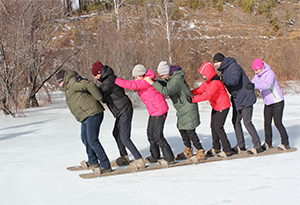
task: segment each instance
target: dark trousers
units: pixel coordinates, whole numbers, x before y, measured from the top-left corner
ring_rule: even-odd
[[[191,142],[192,142],[194,147],[198,150],[203,149],[203,148],[197,135],[195,131],[195,129],[191,130],[179,130],[180,133],[184,144],[185,146],[191,148]]]
[[[252,139],[253,146],[256,150],[257,149],[261,147],[261,142],[256,130],[252,122],[253,106],[250,106],[241,110],[236,110],[234,106],[233,108],[232,123],[234,127],[237,141],[237,146],[239,146],[241,148],[245,148],[245,143],[244,136],[241,123],[241,119],[243,118],[243,121],[244,125],[246,128]]]
[[[86,152],[88,156],[88,163],[94,165],[98,164],[98,159],[100,162],[100,167],[110,167],[110,162],[98,138],[100,129],[100,126],[103,120],[103,112],[102,112],[98,114],[87,118],[81,123],[81,139],[86,148]]]
[[[131,152],[135,159],[138,159],[142,157],[140,153],[134,144],[131,139],[131,126],[133,114],[133,108],[131,107],[123,113],[118,117],[116,118],[114,127],[113,131],[113,135],[117,144],[119,151],[121,156],[126,156],[127,154],[126,147]]]
[[[147,132],[148,140],[150,144],[150,150],[151,156],[157,159],[160,158],[160,152],[159,148],[160,148],[163,154],[165,160],[169,162],[174,160],[174,155],[172,150],[170,146],[165,138],[163,134],[164,124],[167,116],[167,112],[163,115],[159,116],[149,116],[148,121]]]
[[[289,145],[289,142],[288,135],[284,126],[282,122],[282,119],[284,107],[284,99],[283,101],[269,105],[265,105],[264,108],[264,121],[265,139],[265,143],[266,143],[270,146],[272,146],[272,126],[271,128],[272,118],[274,121],[274,123],[276,127],[280,134],[281,138],[281,143],[284,145]]]
[[[231,150],[231,146],[226,134],[224,130],[224,124],[228,114],[229,110],[229,108],[221,111],[217,111],[213,109],[212,108],[211,117],[211,126],[212,140],[213,148],[217,150],[221,150],[220,141],[221,141],[224,153],[225,152],[230,152]]]

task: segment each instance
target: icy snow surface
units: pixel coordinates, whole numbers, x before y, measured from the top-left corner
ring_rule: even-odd
[[[85,149],[80,140],[80,125],[70,113],[64,101],[64,93],[58,92],[53,103],[37,108],[25,110],[26,117],[15,118],[0,116],[0,204],[56,204],[179,204],[278,204],[299,204],[300,182],[299,155],[300,141],[300,95],[289,94],[285,95],[285,108],[283,121],[290,138],[290,144],[298,149],[296,152],[274,155],[208,163],[115,176],[91,179],[82,179],[77,175],[89,171],[70,172],[65,168],[72,165],[78,165],[80,161],[86,159]],[[133,122],[132,139],[144,157],[149,156],[149,146],[146,136],[146,128],[148,116],[146,109],[135,109]],[[118,151],[111,133],[115,120],[107,108],[106,110],[100,133],[100,139],[110,159],[113,160],[118,157]],[[166,123],[164,133],[175,154],[183,151],[184,147],[177,129],[175,112],[172,103],[168,100],[170,109]],[[205,149],[211,148],[210,120],[211,108],[207,101],[198,104],[200,109],[201,125],[197,127],[197,133]],[[263,123],[263,101],[259,98],[254,107],[253,122],[257,129],[263,144],[264,140]],[[236,142],[231,121],[231,110],[224,125],[230,141],[233,147]],[[273,140],[275,146],[280,144],[280,137],[275,127],[273,127]],[[244,128],[247,148],[252,148],[251,138]],[[132,155],[128,156],[133,159]]]

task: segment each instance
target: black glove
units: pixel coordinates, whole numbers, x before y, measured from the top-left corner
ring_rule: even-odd
[[[220,76],[216,74],[217,75],[213,76],[212,80],[218,80],[222,81],[223,79],[221,75]]]
[[[251,83],[249,83],[246,85],[246,89],[251,90],[253,90],[255,88],[255,84]]]
[[[187,101],[190,103],[192,103],[192,97],[188,96],[187,97]]]

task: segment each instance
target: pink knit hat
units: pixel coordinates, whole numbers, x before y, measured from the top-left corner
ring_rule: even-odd
[[[264,64],[262,60],[258,58],[257,58],[253,61],[252,65],[252,69],[255,70],[263,69],[264,65],[262,64]]]

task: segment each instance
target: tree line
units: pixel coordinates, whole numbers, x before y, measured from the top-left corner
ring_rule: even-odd
[[[291,59],[299,59],[299,40],[297,35],[293,38],[279,38],[275,40],[262,38],[244,39],[233,39],[205,38],[205,35],[223,35],[224,33],[239,36],[244,35],[242,31],[235,31],[231,34],[231,29],[212,32],[203,30],[197,31],[188,28],[185,17],[187,13],[184,8],[189,8],[200,14],[205,9],[220,12],[217,7],[219,1],[159,0],[124,0],[96,1],[80,0],[78,11],[73,11],[71,0],[20,0],[16,1],[6,0],[0,0],[0,23],[1,27],[0,40],[0,80],[1,84],[0,95],[0,108],[6,115],[19,116],[24,108],[39,106],[37,95],[41,90],[46,93],[45,100],[51,102],[51,90],[56,88],[56,83],[52,78],[59,69],[73,69],[92,80],[90,69],[93,63],[98,60],[112,67],[117,75],[124,78],[131,79],[130,72],[134,65],[140,63],[155,71],[158,64],[161,60],[166,60],[171,64],[179,65],[187,72],[185,77],[191,88],[199,80],[197,70],[201,63],[211,59],[216,52],[222,51],[227,56],[235,57],[241,65],[246,68],[247,75],[252,75],[252,71],[248,68],[255,56],[267,59],[276,73],[281,81],[299,79],[299,65]],[[91,10],[99,13],[88,20],[73,20],[78,13],[87,13]],[[222,1],[223,6],[226,2],[235,3],[232,1]],[[68,31],[65,27],[70,27]]]

